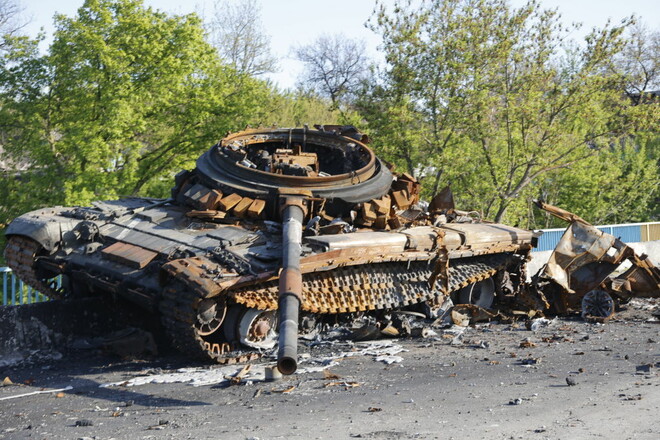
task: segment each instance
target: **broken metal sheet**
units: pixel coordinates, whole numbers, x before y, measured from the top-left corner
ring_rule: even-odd
[[[590,264],[600,262],[616,242],[615,237],[605,233],[590,225],[574,221],[566,230],[550,257],[543,273],[543,277],[552,279],[570,293],[574,293],[578,288],[591,285],[595,286],[601,283],[614,269],[611,263],[597,264]]]
[[[266,381],[266,368],[272,368],[275,363],[260,365],[253,365],[247,372],[244,366],[231,366],[204,368],[183,368],[164,373],[150,374],[146,371],[141,375],[127,380],[101,384],[99,388],[120,387],[130,387],[151,384],[186,383],[196,387],[228,383],[237,375],[241,375],[242,381],[248,383]],[[320,372],[336,365],[338,360],[348,357],[363,356],[371,356],[377,362],[398,363],[404,360],[397,354],[408,351],[391,340],[352,344],[348,342],[347,347],[355,347],[359,350],[341,352],[335,355],[316,358],[301,359],[301,366],[297,371],[297,375]]]
[[[647,256],[643,255],[640,257],[634,253],[630,258],[632,265],[628,270],[618,277],[613,280],[611,287],[614,290],[629,296],[632,295],[639,297],[656,297],[660,296],[660,268],[656,267],[652,261]]]
[[[195,387],[200,386],[213,385],[227,382],[238,372],[242,371],[241,367],[233,366],[228,366],[219,368],[182,368],[171,372],[156,374],[144,374],[124,381],[101,384],[99,388],[106,388],[118,386],[127,387],[138,386],[148,384],[187,383]],[[243,377],[243,379],[256,381],[265,379],[264,367],[257,366]]]
[[[465,318],[468,318],[470,323],[489,321],[498,318],[498,313],[494,313],[486,309],[473,304],[457,304],[452,311],[452,319],[455,324],[463,326],[468,324],[464,324]],[[454,319],[455,313],[456,315],[456,319]],[[466,317],[462,319],[461,317]]]
[[[50,394],[73,390],[73,386],[66,386],[68,387],[58,389],[44,390],[35,391],[12,396],[0,397],[0,401],[4,400],[8,400],[18,398],[41,394]]]
[[[460,233],[464,238],[465,236],[463,245],[473,247],[480,248],[499,244],[524,243],[530,243],[535,234],[531,231],[525,230],[500,224],[476,223],[451,223],[440,226],[447,231],[454,231]]]
[[[429,205],[428,212],[446,211],[452,211],[455,209],[455,205],[454,201],[453,194],[449,186],[443,188],[439,193],[435,195]]]

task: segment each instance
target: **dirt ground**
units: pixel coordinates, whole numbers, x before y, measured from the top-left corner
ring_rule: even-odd
[[[243,366],[224,367],[191,362],[177,355],[130,361],[93,349],[69,351],[59,360],[26,361],[0,369],[0,375],[15,384],[0,387],[0,439],[275,439],[279,438],[466,439],[660,439],[660,326],[656,314],[660,302],[635,300],[608,324],[585,323],[577,316],[538,322],[533,331],[523,324],[490,323],[467,328],[438,329],[429,338],[386,340],[364,343],[336,342],[299,347],[303,358],[298,374],[273,382],[263,381],[264,362],[254,365],[240,384],[232,385],[224,377],[237,373]]]

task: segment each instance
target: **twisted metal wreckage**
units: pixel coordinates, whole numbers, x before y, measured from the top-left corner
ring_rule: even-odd
[[[395,333],[409,330],[401,316],[415,315],[435,320],[446,311],[449,298],[456,306],[452,309],[473,319],[508,319],[582,310],[584,315],[604,320],[613,314],[616,304],[637,296],[660,296],[660,270],[625,244],[566,211],[538,202],[539,207],[571,223],[546,266],[527,283],[526,265],[539,233],[481,220],[477,213],[457,210],[448,187],[426,204],[419,201],[419,183],[411,175],[395,173],[367,147],[368,137],[349,126],[318,126],[314,129],[250,129],[229,135],[199,158],[195,170],[178,173],[170,200],[134,198],[94,203],[92,207],[59,207],[40,209],[16,218],[7,228],[6,262],[24,281],[53,298],[73,298],[94,295],[121,296],[146,309],[160,314],[165,330],[175,346],[189,355],[230,363],[255,359],[279,342],[278,369],[287,375],[297,370],[297,336],[309,336],[338,323],[369,322],[375,329],[398,328]],[[614,279],[608,276],[626,259],[632,266]],[[62,274],[63,284],[58,288],[48,280]]]

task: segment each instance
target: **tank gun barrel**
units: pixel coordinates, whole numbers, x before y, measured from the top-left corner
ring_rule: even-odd
[[[309,196],[303,192],[298,192],[294,194],[282,194],[281,190],[281,198],[283,231],[282,236],[283,249],[282,268],[280,275],[278,304],[279,316],[279,333],[277,367],[282,374],[289,375],[294,373],[297,368],[297,344],[299,320],[299,309],[301,304],[302,288],[302,274],[300,268],[300,258],[302,247],[302,236],[303,228],[302,224],[305,214],[305,199]]]

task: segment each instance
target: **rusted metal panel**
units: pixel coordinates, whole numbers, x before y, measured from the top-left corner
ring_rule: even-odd
[[[423,251],[430,251],[434,249],[438,241],[438,235],[437,228],[426,226],[428,227],[417,227],[402,231],[408,238],[407,249],[411,249]]]
[[[466,241],[463,243],[467,246],[478,247],[496,243],[529,243],[532,239],[534,235],[532,231],[524,230],[509,226],[499,224],[477,223],[452,223],[440,226],[444,229],[458,232],[464,236]]]
[[[615,243],[615,238],[598,230],[592,226],[576,222],[568,227],[551,256],[545,268],[543,275],[552,279],[569,292],[575,292],[571,285],[571,274],[586,265],[600,260]],[[610,273],[612,269],[601,277],[599,269],[594,265],[593,275],[601,278],[595,284],[597,285]],[[581,284],[585,283],[586,274],[581,274]]]
[[[121,242],[117,242],[109,246],[101,251],[104,257],[110,260],[118,262],[137,269],[141,269],[147,266],[158,254],[156,253],[141,247]]]

